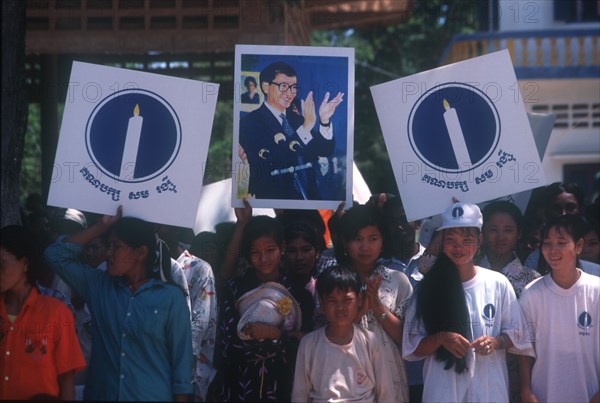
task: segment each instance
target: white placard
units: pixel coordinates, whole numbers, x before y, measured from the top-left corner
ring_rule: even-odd
[[[224,180],[206,185],[204,186],[198,210],[198,217],[194,231],[196,234],[202,231],[214,231],[216,225],[222,222],[236,222],[235,210],[231,206],[231,177]],[[356,164],[357,163],[353,163],[353,200],[363,204],[367,202],[371,196],[370,190]],[[264,215],[275,216],[275,209],[267,208],[258,208],[254,207],[254,200],[248,200],[252,207],[252,215]]]
[[[498,52],[427,71],[372,87],[371,91],[403,204],[409,221],[425,218],[440,213],[452,203],[453,198],[461,201],[476,203],[547,185],[508,50]]]
[[[193,228],[195,224],[218,92],[217,84],[79,62],[73,62],[48,200],[49,205],[72,208],[103,214],[114,214],[118,205],[123,205],[124,214],[138,217],[153,222]]]
[[[314,209],[336,209],[342,200],[351,206],[352,200],[353,130],[354,114],[354,49],[348,48],[236,45],[235,53],[234,86],[233,162],[232,203],[234,207],[243,207],[242,198],[252,199],[252,205],[256,207]],[[327,104],[334,107],[326,114]],[[323,115],[327,121],[320,121]]]

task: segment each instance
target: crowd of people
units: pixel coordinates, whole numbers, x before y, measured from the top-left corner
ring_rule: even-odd
[[[577,185],[556,183],[535,191],[525,214],[509,201],[494,201],[479,205],[457,201],[433,219],[408,223],[400,196],[376,194],[365,205],[341,206],[325,222],[316,210],[276,210],[275,217],[253,216],[250,202],[235,210],[237,222],[219,224],[214,232],[193,233],[188,229],[146,222],[119,207],[113,215],[102,216],[66,209],[53,214],[32,197],[21,225],[7,226],[1,229],[0,310],[0,399],[236,401],[487,402],[600,402],[600,291],[599,200],[586,206],[583,193]]]

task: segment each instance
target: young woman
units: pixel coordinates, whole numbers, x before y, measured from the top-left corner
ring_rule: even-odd
[[[566,401],[589,402],[600,402],[600,327],[600,283],[597,277],[583,272],[577,265],[577,256],[583,248],[584,222],[580,216],[565,215],[548,221],[543,233],[542,254],[551,269],[550,273],[528,285],[521,296],[520,303],[527,323],[532,323],[530,336],[535,350],[535,357],[520,357],[521,395],[524,402],[562,402]]]
[[[563,215],[573,215],[583,213],[584,205],[584,193],[582,188],[578,185],[574,183],[567,183],[565,184],[558,182],[548,185],[543,191],[543,207],[544,217],[546,221]],[[530,254],[524,262],[525,266],[535,269],[543,275],[548,273],[550,269],[540,258],[540,253],[539,249]]]
[[[377,260],[380,256],[383,248],[383,234],[382,225],[379,214],[376,208],[362,205],[351,207],[342,217],[339,223],[339,234],[342,240],[343,250],[336,251],[338,262],[358,273],[361,281],[366,287],[363,298],[363,303],[357,317],[357,322],[365,328],[374,332],[383,345],[384,355],[390,362],[390,367],[394,372],[392,376],[395,401],[400,402],[408,402],[408,388],[405,370],[401,355],[402,331],[405,310],[412,293],[412,288],[407,277],[402,273],[377,264]]]
[[[238,253],[250,263],[250,267],[242,277],[230,280],[224,287],[220,322],[222,362],[220,377],[222,384],[221,401],[290,401],[293,379],[293,371],[298,341],[287,333],[300,331],[299,321],[301,314],[299,310],[294,310],[298,303],[287,288],[291,285],[280,269],[281,260],[284,249],[283,227],[276,219],[265,216],[251,216],[251,209],[247,203],[245,209],[236,209],[237,221],[236,226],[242,228],[241,240]],[[266,321],[265,317],[252,319],[252,310],[245,309],[247,305],[261,309],[272,318],[274,307],[284,317],[282,325],[276,321],[269,324],[261,323]],[[238,245],[230,244],[229,251],[238,250]]]
[[[192,349],[190,315],[184,293],[178,286],[174,285],[170,276],[170,256],[165,244],[157,241],[152,224],[133,217],[121,218],[122,210],[119,206],[116,216],[105,216],[94,225],[81,232],[59,240],[48,248],[45,253],[46,259],[58,275],[79,295],[86,301],[92,314],[93,332],[92,354],[84,398],[94,400],[188,400],[193,391],[192,376],[193,354]],[[107,272],[95,270],[81,261],[84,244],[104,233],[108,233]]]
[[[74,400],[75,395],[75,373],[86,366],[75,332],[73,315],[67,307],[56,298],[40,295],[35,285],[41,270],[41,255],[31,233],[22,226],[11,225],[2,228],[0,239],[0,353],[3,357],[0,361],[0,371],[2,375],[0,386],[0,400],[50,399]]]
[[[523,217],[518,207],[512,203],[505,201],[494,201],[486,206],[483,210],[483,223],[482,232],[483,238],[482,252],[478,265],[504,274],[512,285],[518,299],[525,286],[532,281],[540,276],[539,272],[523,266],[515,253],[515,249],[522,232]]]
[[[284,266],[291,284],[292,293],[295,295],[308,293],[306,297],[301,299],[307,302],[301,307],[302,313],[302,332],[306,333],[314,330],[315,324],[315,310],[317,306],[318,297],[315,289],[316,283],[315,275],[317,263],[324,243],[323,238],[312,226],[305,222],[296,221],[287,225],[285,229],[285,239]]]
[[[476,266],[473,261],[481,240],[480,231],[482,220],[481,212],[475,204],[457,203],[448,208],[442,215],[441,249],[437,260],[421,281],[406,316],[407,324],[404,329],[403,355],[406,360],[425,359],[423,401],[471,402],[495,401],[508,402],[508,378],[506,364],[506,350],[515,347],[527,351],[531,350],[531,345],[522,341],[520,334],[524,322],[512,287],[506,277],[499,273]]]

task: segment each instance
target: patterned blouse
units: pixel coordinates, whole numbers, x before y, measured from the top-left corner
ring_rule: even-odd
[[[191,324],[193,353],[196,359],[194,371],[195,395],[201,401],[205,400],[209,386],[216,373],[213,363],[216,339],[217,321],[217,301],[214,275],[208,263],[184,251],[177,261],[183,269],[189,290],[192,316]]]
[[[280,402],[290,401],[293,382],[293,373],[299,341],[283,332],[280,339],[274,340],[242,340],[238,337],[237,328],[240,316],[236,303],[240,297],[249,291],[262,285],[257,276],[254,268],[250,268],[243,276],[229,281],[223,289],[223,301],[221,309],[219,342],[221,351],[221,401],[275,401]],[[283,285],[288,289],[303,311],[307,309],[315,309],[311,294],[302,287],[293,287],[288,278],[281,271],[277,282]]]
[[[380,265],[375,270],[371,277],[378,275],[383,279],[379,289],[379,299],[384,306],[399,319],[403,320],[413,292],[412,287],[407,276],[399,271],[392,270],[384,266]],[[392,375],[397,402],[408,402],[408,385],[403,361],[401,355],[401,346],[397,345],[392,338],[388,336],[380,323],[379,323],[370,309],[362,318],[359,324],[376,334],[378,340],[381,340],[383,347],[394,373]]]
[[[540,273],[525,266],[523,266],[519,258],[515,257],[514,259],[499,271],[507,277],[513,288],[517,298],[519,298],[526,285],[537,278],[541,277]],[[485,268],[492,269],[491,265],[486,255],[484,255],[478,265]]]

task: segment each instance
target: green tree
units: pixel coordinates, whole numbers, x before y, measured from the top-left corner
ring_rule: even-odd
[[[204,180],[204,185],[208,184],[231,177],[232,144],[233,126],[232,118],[233,114],[233,100],[223,101],[220,100],[217,104],[215,113],[207,159],[205,167]]]
[[[20,179],[20,185],[21,201],[24,202],[24,198],[31,193],[41,193],[42,186],[41,183],[41,138],[40,115],[40,104],[29,103],[27,128],[25,135],[25,143],[23,151],[23,156]]]
[[[1,152],[0,192],[1,196],[0,221],[0,226],[21,223],[19,208],[19,174],[21,167],[22,155],[27,115],[27,106],[25,94],[25,20],[26,2],[19,0],[4,0],[2,4],[2,56],[1,115]]]
[[[311,39],[314,46],[328,46],[354,47],[356,51],[355,82],[355,126],[354,137],[355,151],[354,158],[373,193],[384,192],[398,193],[388,154],[395,151],[386,149],[370,91],[371,86],[437,67],[442,53],[455,34],[473,32],[478,24],[478,17],[481,5],[487,3],[471,0],[422,0],[416,2],[409,20],[405,23],[391,26],[382,26],[338,31],[314,32]],[[399,97],[398,109],[403,107]]]

